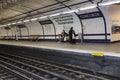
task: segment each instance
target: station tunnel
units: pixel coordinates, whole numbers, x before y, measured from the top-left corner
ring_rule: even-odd
[[[0,80],[120,80],[120,14],[120,0],[0,0]]]

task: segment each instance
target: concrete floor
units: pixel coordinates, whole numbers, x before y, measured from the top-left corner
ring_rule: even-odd
[[[114,43],[77,43],[73,45],[68,43],[64,43],[52,42],[41,41],[37,42],[31,41],[0,41],[0,44],[9,44],[14,45],[25,46],[29,46],[40,47],[45,48],[60,49],[65,49],[66,50],[67,49],[75,51],[77,50],[84,51],[92,51],[90,52],[98,51],[103,52],[107,54],[108,53],[113,54],[113,52],[115,56],[119,56],[118,55],[120,56],[120,42]]]

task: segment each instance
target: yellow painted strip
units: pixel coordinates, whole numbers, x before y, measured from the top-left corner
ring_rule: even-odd
[[[17,45],[20,47],[25,46],[22,44]]]
[[[104,53],[102,52],[93,52],[92,55],[94,56],[103,57],[104,55]]]

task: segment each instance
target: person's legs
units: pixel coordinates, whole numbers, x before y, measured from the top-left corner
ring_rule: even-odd
[[[70,35],[69,40],[70,45],[72,42],[72,37]]]
[[[60,42],[64,41],[64,37],[61,37],[59,41]]]
[[[73,38],[73,44],[77,43],[76,42],[75,38],[74,40]]]
[[[64,41],[64,37],[62,37],[61,40],[62,43]]]
[[[71,39],[70,42],[70,44],[75,44],[76,43],[75,39]]]

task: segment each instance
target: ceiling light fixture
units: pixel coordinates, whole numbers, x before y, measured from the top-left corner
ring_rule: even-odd
[[[23,23],[21,22],[23,21],[20,21],[16,23],[20,24]]]
[[[30,22],[30,20],[25,20],[22,22]]]
[[[12,24],[10,23],[11,24],[6,24],[9,26]]]
[[[15,22],[10,24],[13,24],[11,25],[17,24]]]
[[[34,18],[29,20],[34,21],[38,20],[38,18],[37,18]]]
[[[73,13],[77,11],[77,9],[73,10],[67,11],[66,12],[62,12],[62,14],[66,14]]]
[[[37,18],[39,19],[43,19],[49,17],[47,16],[43,16],[41,17]]]
[[[56,16],[61,15],[61,13],[57,13],[55,14],[49,15],[49,17],[53,17]]]
[[[8,25],[1,25],[0,27],[6,27]]]
[[[111,1],[99,3],[99,6],[106,6],[118,3],[120,3],[120,0],[115,0]]]
[[[97,7],[97,4],[94,4],[81,8],[78,9],[82,11],[85,10],[92,9]]]

